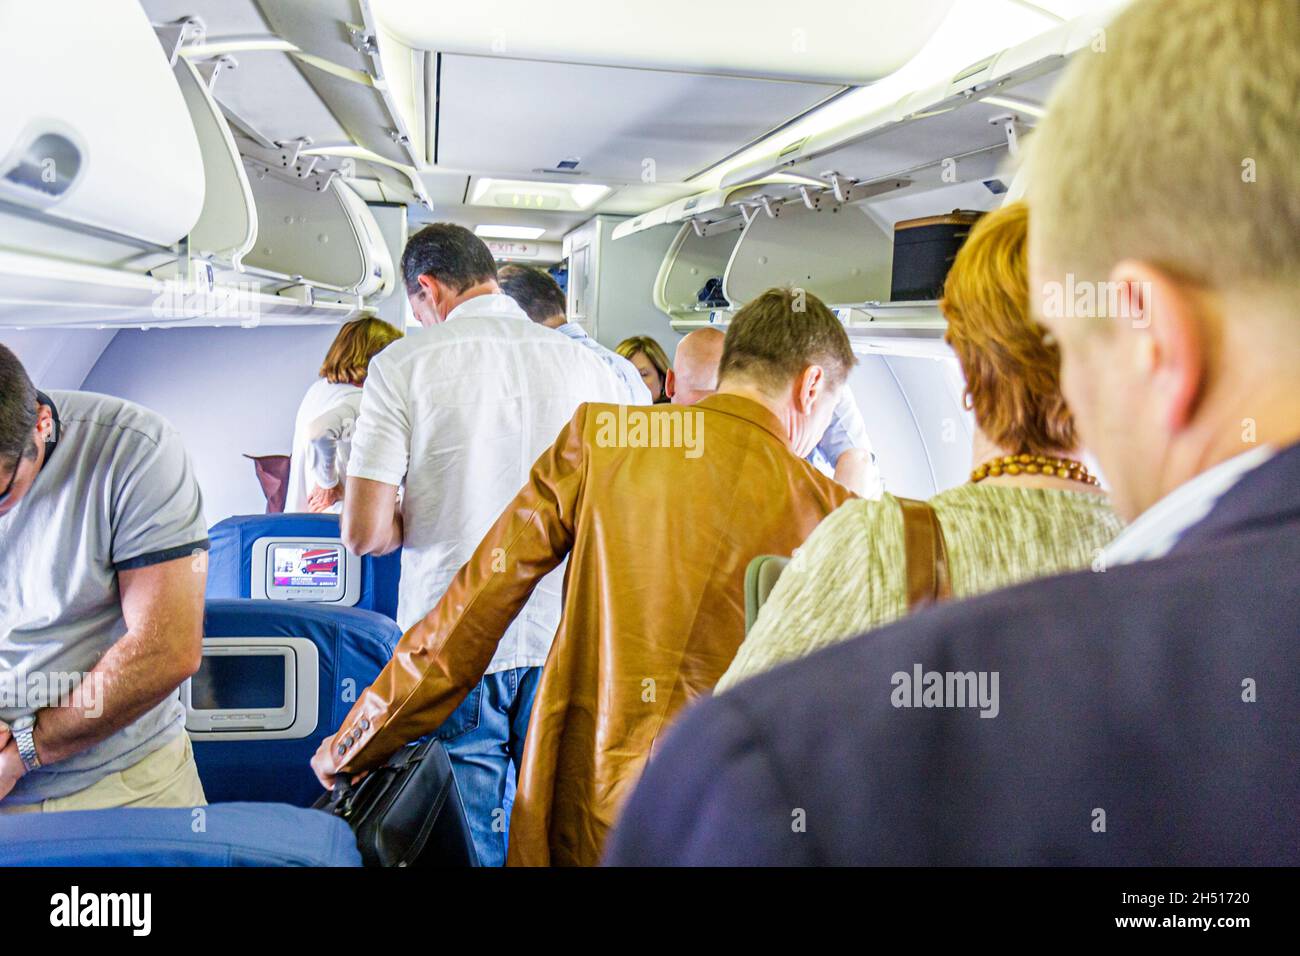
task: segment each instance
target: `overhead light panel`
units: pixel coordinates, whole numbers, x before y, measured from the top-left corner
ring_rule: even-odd
[[[481,237],[505,239],[532,240],[540,238],[546,231],[545,227],[538,227],[507,225],[493,225],[483,224],[475,227],[475,234]]]
[[[581,184],[495,179],[483,177],[476,180],[470,199],[470,204],[514,209],[581,212],[589,209],[611,192],[610,187],[597,184]]]

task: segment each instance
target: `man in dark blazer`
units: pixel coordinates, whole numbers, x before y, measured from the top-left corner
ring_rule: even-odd
[[[1087,444],[1102,464],[1116,507],[1133,522],[1090,570],[930,610],[748,681],[686,713],[651,763],[612,835],[607,861],[616,864],[1300,864],[1300,328],[1294,305],[1300,300],[1300,135],[1286,97],[1262,94],[1300,86],[1300,6],[1292,0],[1135,0],[1071,68],[1034,139],[1030,181],[1032,298],[1041,320],[1061,348],[1064,390]]]

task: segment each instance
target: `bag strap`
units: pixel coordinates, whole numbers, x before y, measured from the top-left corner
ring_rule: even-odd
[[[942,531],[933,508],[923,501],[898,497],[903,519],[907,600],[909,612],[928,604],[949,599],[952,595],[947,553]]]

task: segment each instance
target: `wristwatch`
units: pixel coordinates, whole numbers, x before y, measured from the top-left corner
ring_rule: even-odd
[[[37,752],[34,737],[34,731],[36,720],[35,715],[28,715],[18,719],[11,725],[10,729],[18,750],[20,757],[28,773],[41,767]]]

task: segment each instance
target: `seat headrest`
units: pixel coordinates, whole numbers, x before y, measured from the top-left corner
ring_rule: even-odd
[[[134,808],[0,815],[0,866],[213,866],[361,866],[361,860],[352,832],[343,820],[322,812],[273,803],[229,803],[191,809]]]
[[[216,523],[209,531],[210,547],[206,597],[213,599],[253,597],[251,586],[254,565],[253,544],[263,538],[326,538],[341,542],[340,519],[337,514],[284,513],[234,516]],[[401,561],[400,549],[388,555],[360,557],[361,579],[359,595],[355,607],[380,613],[396,620]]]

